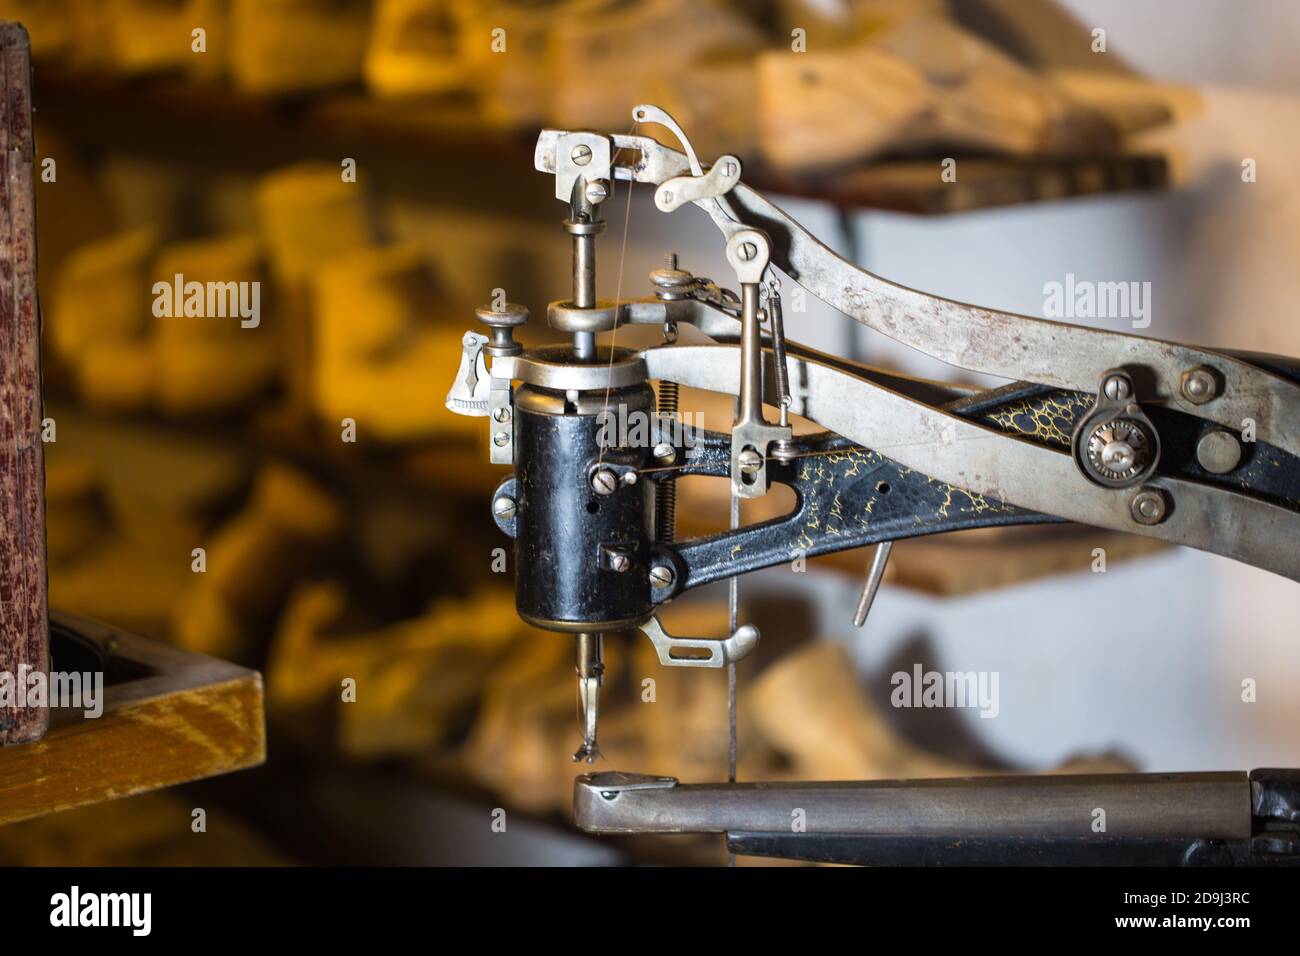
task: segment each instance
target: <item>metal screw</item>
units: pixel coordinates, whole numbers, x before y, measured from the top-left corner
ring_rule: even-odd
[[[737,174],[737,168],[735,162],[729,161],[724,164],[724,172],[727,177],[731,177]]]
[[[578,144],[572,151],[571,158],[575,165],[584,166],[588,164],[592,157],[592,152],[589,146],[585,144]]]
[[[676,459],[676,451],[673,445],[666,442],[654,445],[653,454],[656,460],[664,464],[672,464]]]
[[[1103,385],[1103,392],[1107,398],[1113,401],[1124,401],[1130,396],[1130,383],[1126,377],[1119,375],[1108,376]]]
[[[748,475],[756,475],[762,466],[763,460],[762,456],[755,450],[751,448],[747,448],[742,451],[738,457],[739,466],[742,473]]]
[[[509,421],[511,416],[509,407],[501,406],[493,410],[492,416],[495,421],[499,423],[505,423]]]
[[[512,518],[516,515],[517,509],[517,505],[515,500],[508,496],[503,495],[493,500],[493,512],[496,517],[507,520]]]
[[[678,268],[678,258],[676,253],[669,252],[665,256],[664,261],[666,271],[676,271]]]
[[[1131,515],[1137,523],[1148,526],[1155,525],[1163,521],[1167,512],[1167,503],[1164,493],[1157,489],[1148,488],[1140,491],[1131,499],[1130,506]]]
[[[673,583],[674,577],[674,573],[670,566],[664,565],[657,565],[652,567],[649,573],[649,581],[652,587],[659,588],[669,587]]]
[[[598,494],[604,496],[610,495],[617,489],[619,481],[614,472],[608,469],[600,469],[593,474],[591,481],[593,490]]]
[[[1231,432],[1221,429],[1216,429],[1208,432],[1199,439],[1196,448],[1197,461],[1204,470],[1213,474],[1225,474],[1235,469],[1240,462],[1242,454],[1241,444]]]
[[[757,254],[757,247],[754,243],[746,242],[741,244],[737,250],[738,258],[742,261],[751,261]]]
[[[611,552],[609,556],[609,564],[612,570],[621,573],[628,571],[631,566],[631,562],[627,555],[620,552]]]
[[[1183,373],[1181,381],[1181,391],[1183,396],[1188,402],[1198,405],[1205,404],[1217,396],[1218,390],[1218,380],[1214,371],[1209,367],[1202,365],[1189,369]]]
[[[607,182],[603,180],[594,180],[586,184],[585,193],[586,199],[591,204],[596,205],[608,198],[609,191]]]
[[[494,444],[498,447],[504,447],[510,443],[510,433],[504,430],[494,432],[493,439]]]

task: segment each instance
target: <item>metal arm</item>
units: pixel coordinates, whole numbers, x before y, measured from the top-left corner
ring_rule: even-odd
[[[820,300],[865,325],[927,355],[971,372],[1089,392],[1109,369],[1133,369],[1141,401],[1182,410],[1236,431],[1252,420],[1257,438],[1300,456],[1300,384],[1226,353],[1154,339],[1034,318],[956,302],[892,282],[843,260],[774,204],[740,181],[727,192],[725,208],[714,199],[698,201],[727,237],[740,225],[762,230],[771,242],[771,262]],[[613,135],[610,141],[629,162],[614,168],[614,176],[655,185],[690,173],[689,160],[681,153],[644,136]],[[554,172],[554,144],[564,133],[547,129],[539,139],[535,160],[538,170]]]
[[[1130,487],[1108,488],[1085,480],[1070,453],[1023,439],[941,408],[930,407],[881,385],[807,357],[790,356],[787,361],[790,379],[801,384],[794,412],[932,479],[1001,504],[1113,530],[1135,533],[1218,553],[1300,581],[1300,512],[1295,501],[1280,505],[1224,482],[1217,485],[1164,473],[1135,492]],[[693,387],[734,395],[737,385],[732,346],[682,346],[651,349],[643,354],[649,376]],[[1144,496],[1159,495],[1163,509],[1157,517],[1143,514],[1139,508]],[[1287,474],[1300,477],[1300,464],[1291,457]]]

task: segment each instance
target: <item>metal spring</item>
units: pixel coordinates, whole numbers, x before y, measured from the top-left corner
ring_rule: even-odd
[[[666,543],[674,540],[675,530],[676,490],[674,477],[664,477],[658,481],[655,494],[655,529],[657,541]],[[679,384],[674,382],[661,381],[658,389],[657,409],[660,419],[677,417],[679,409]]]

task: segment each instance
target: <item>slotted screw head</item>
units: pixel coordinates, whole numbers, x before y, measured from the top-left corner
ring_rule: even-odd
[[[747,448],[742,451],[738,458],[740,469],[744,474],[751,475],[756,474],[761,468],[763,459],[755,449]]]
[[[619,481],[614,472],[608,469],[599,469],[592,477],[591,482],[593,490],[600,495],[606,496],[611,494],[617,489]]]
[[[588,164],[592,157],[592,152],[589,146],[585,144],[579,144],[572,150],[571,157],[572,161],[577,165],[582,166]]]
[[[652,587],[661,588],[670,586],[673,582],[674,576],[672,569],[666,565],[656,565],[649,571],[649,580]]]
[[[1107,398],[1113,401],[1122,401],[1128,398],[1130,394],[1129,380],[1119,375],[1112,375],[1106,379],[1103,388],[1103,392]]]
[[[496,498],[493,503],[493,512],[496,517],[503,519],[508,519],[512,518],[516,515],[517,509],[516,501],[513,498],[503,495]]]

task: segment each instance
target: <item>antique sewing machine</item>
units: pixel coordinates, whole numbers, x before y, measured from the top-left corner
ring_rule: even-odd
[[[1300,362],[1189,346],[1015,315],[944,300],[882,279],[842,259],[741,180],[741,161],[726,155],[706,167],[674,120],[656,106],[635,107],[634,123],[663,127],[681,143],[678,151],[645,136],[545,130],[537,141],[535,168],[554,177],[556,198],[567,204],[573,255],[572,297],[547,307],[550,328],[572,336],[572,344],[526,350],[513,337],[529,312],[503,300],[477,310],[489,333],[467,332],[448,408],[488,419],[491,461],[515,468],[494,494],[491,513],[515,545],[517,608],[528,623],[575,636],[584,738],[574,760],[595,760],[604,632],[640,629],[666,666],[731,667],[760,640],[756,627],[736,621],[736,579],[746,572],[832,551],[875,546],[854,623],[865,621],[895,540],[968,528],[1069,521],[1203,549],[1300,581]],[[575,783],[578,825],[597,833],[720,832],[739,853],[858,863],[1267,863],[1300,861],[1300,770],[783,784],[738,783],[734,782],[700,785],[633,773],[588,773]],[[672,257],[650,276],[653,295],[614,301],[595,297],[595,242],[615,180],[648,184],[664,214],[694,204],[720,231],[738,292],[682,269]],[[814,351],[784,338],[781,276],[871,329],[954,366],[1011,380],[1005,387],[977,391],[911,378]],[[674,482],[691,474],[727,479],[732,491],[732,530],[688,541],[674,537]],[[670,635],[655,616],[660,606],[695,587],[724,580],[732,582],[732,633],[715,637]],[[680,385],[736,397],[731,432],[684,434],[676,419]],[[737,501],[766,495],[774,482],[792,487],[798,503],[785,517],[739,528]],[[662,328],[662,344],[641,350],[596,345],[596,334],[641,324]],[[796,437],[789,416],[803,416],[827,431]],[[610,427],[636,413],[650,418],[649,431]],[[679,342],[683,325],[702,333]]]

